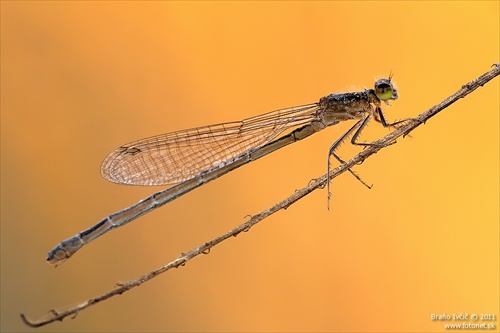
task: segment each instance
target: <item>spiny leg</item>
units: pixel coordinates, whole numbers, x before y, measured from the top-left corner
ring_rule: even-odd
[[[348,171],[359,181],[366,187],[369,189],[371,189],[373,185],[369,185],[355,172],[352,169],[348,168]],[[342,164],[346,163],[345,162],[345,161],[340,158],[335,152],[332,152],[331,156],[332,155]],[[361,162],[357,164],[361,164],[363,162]]]
[[[368,123],[372,116],[385,127],[393,127],[397,128],[396,124],[405,123],[413,118],[408,118],[391,123],[387,123],[387,122],[380,107],[377,106],[373,114],[369,114],[363,119],[359,121],[338,139],[330,148],[329,152],[329,156],[333,155],[341,164],[346,163],[334,152],[342,142],[344,140],[355,130],[356,130],[351,139],[351,143],[354,145],[359,145],[364,147],[371,146],[383,147],[389,145],[396,143],[396,140],[388,144],[383,144],[360,142],[356,142],[357,139]],[[360,182],[368,188],[371,189],[372,186],[368,185],[356,174],[350,169],[348,169]],[[331,197],[329,177],[328,178],[328,200]],[[330,169],[330,160],[328,157],[328,173]]]
[[[367,116],[367,117],[361,120],[356,123],[347,131],[332,144],[329,150],[327,161],[327,200],[328,198],[327,206],[329,210],[329,202],[331,197],[330,184],[330,175],[331,165],[330,156],[334,155],[333,156],[342,164],[346,163],[334,152],[341,144],[355,129],[364,127],[371,116]],[[371,186],[367,184],[352,170],[348,167],[348,171],[357,179],[364,185],[368,188],[371,188]]]
[[[374,143],[358,142],[356,141],[359,136],[371,118],[372,114],[368,114],[364,119],[360,120],[355,124],[338,139],[333,143],[329,150],[328,159],[328,164],[327,169],[328,173],[327,177],[328,205],[329,208],[329,201],[331,197],[330,184],[330,169],[331,167],[330,156],[333,156],[342,164],[346,163],[334,152],[346,138],[355,130],[356,130],[351,139],[351,143],[354,145],[367,146],[385,146],[390,145],[396,143],[396,141],[392,142],[388,144],[382,144],[382,145]],[[377,122],[379,122],[385,127],[393,127],[397,128],[397,124],[403,123],[408,121],[413,118],[408,118],[404,119],[391,123],[387,122],[381,108],[377,106],[374,112],[373,112],[373,116]],[[348,171],[365,186],[370,189],[373,187],[364,182],[354,171],[349,168]]]
[[[365,146],[379,146],[377,147],[384,146],[384,145],[377,144],[373,143],[359,142],[356,141],[358,137],[361,133],[367,124],[369,119],[371,119],[372,115],[368,115],[362,122],[361,124],[354,134],[351,139],[351,144],[356,145]],[[382,115],[381,120],[381,121],[384,127],[391,126],[385,122],[385,120]]]
[[[354,134],[351,140],[352,145],[367,146],[371,146],[384,147],[396,143],[396,141],[386,144],[378,144],[373,142],[369,143],[363,142],[357,142],[358,135],[359,136],[366,125],[369,118],[371,118],[371,114],[364,119],[362,123]],[[376,121],[381,123],[385,127],[393,127],[397,128],[397,124],[403,123],[412,119],[408,118],[391,123],[387,123],[380,107],[377,106],[374,112],[374,117]]]
[[[381,108],[377,107],[375,110],[374,115],[374,119],[385,127],[392,127],[395,129],[399,128],[399,126],[395,126],[402,123],[406,123],[409,121],[414,120],[418,121],[422,123],[419,119],[415,118],[407,118],[391,123],[387,123],[387,122]],[[402,136],[404,137],[403,138],[407,135],[406,134]]]

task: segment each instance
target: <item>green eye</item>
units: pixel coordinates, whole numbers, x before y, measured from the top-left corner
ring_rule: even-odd
[[[391,99],[394,100],[398,98],[397,90],[393,85],[390,79],[379,79],[375,84],[375,93],[378,98],[382,101],[386,101]]]

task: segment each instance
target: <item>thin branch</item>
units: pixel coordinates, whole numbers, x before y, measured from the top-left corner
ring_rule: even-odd
[[[191,259],[201,254],[208,254],[212,247],[228,239],[248,230],[260,221],[282,209],[285,209],[310,193],[317,189],[325,187],[327,180],[327,173],[307,186],[297,191],[279,203],[251,217],[248,221],[225,233],[187,252],[183,253],[176,259],[167,264],[136,279],[126,282],[120,282],[114,289],[94,298],[88,300],[64,311],[59,312],[52,310],[42,319],[35,321],[28,320],[24,314],[20,315],[23,322],[30,327],[39,327],[57,321],[61,321],[66,317],[70,316],[74,318],[82,310],[130,290],[173,268],[185,265]],[[382,149],[394,143],[397,138],[407,135],[432,117],[458,100],[466,96],[500,74],[500,64],[494,64],[494,68],[468,83],[464,85],[455,93],[416,117],[408,120],[389,134],[374,142],[375,145],[369,146],[351,159],[330,171],[330,179],[334,178],[356,165],[361,163],[367,158]]]

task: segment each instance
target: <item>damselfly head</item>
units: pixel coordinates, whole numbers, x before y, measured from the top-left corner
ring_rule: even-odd
[[[375,82],[374,90],[376,95],[381,101],[395,100],[399,97],[398,96],[397,90],[391,80],[392,78],[392,73],[388,78],[380,79]]]

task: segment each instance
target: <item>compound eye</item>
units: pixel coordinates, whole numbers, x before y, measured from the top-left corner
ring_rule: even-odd
[[[398,98],[397,90],[396,89],[393,85],[390,79],[379,79],[375,84],[375,93],[378,98],[383,101],[386,101],[391,99],[394,100]]]

